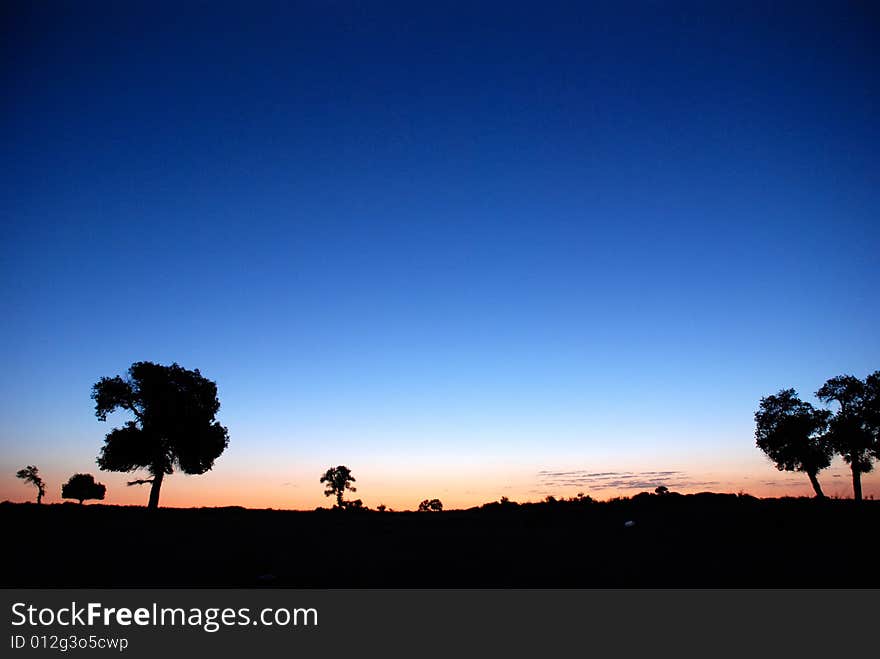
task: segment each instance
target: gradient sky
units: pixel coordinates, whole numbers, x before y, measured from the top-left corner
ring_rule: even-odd
[[[747,491],[759,495],[810,494],[806,476],[779,474],[755,447],[753,415],[760,397],[791,386],[808,398],[830,376],[880,369],[880,155],[880,17],[870,3],[433,3],[315,1],[295,3],[2,3],[0,196],[3,321],[0,325],[0,501],[33,498],[13,472],[28,463],[41,467],[55,502],[68,475],[87,470],[108,485],[108,503],[146,503],[147,490],[123,486],[128,475],[99,472],[94,462],[105,433],[126,417],[97,421],[89,395],[93,383],[138,361],[178,362],[217,381],[231,444],[209,475],[166,479],[162,504],[309,507],[328,504],[317,478],[331,464],[351,466],[365,504],[412,508],[423,498],[441,497],[447,507],[584,492],[603,498],[667,483],[679,491]],[[851,495],[848,471],[839,463],[819,476],[828,494]],[[866,477],[865,494],[880,495],[880,477]]]

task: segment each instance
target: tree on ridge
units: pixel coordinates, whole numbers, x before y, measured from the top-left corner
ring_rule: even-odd
[[[878,433],[880,410],[880,371],[876,371],[863,381],[853,375],[842,375],[831,378],[816,392],[816,397],[826,403],[837,403],[838,409],[829,420],[826,438],[831,447],[851,467],[854,499],[858,501],[862,500],[861,474],[872,471],[874,459],[880,457],[880,439]]]
[[[818,472],[830,465],[834,449],[824,436],[831,414],[828,410],[816,409],[810,404],[799,399],[795,389],[784,389],[776,394],[762,398],[758,410],[755,414],[756,429],[755,434],[756,444],[774,463],[779,471],[795,471],[807,474],[817,498],[825,498],[818,480]]]
[[[216,383],[203,377],[198,369],[187,370],[174,363],[168,366],[147,362],[135,362],[128,371],[128,377],[101,378],[92,388],[96,418],[106,422],[107,415],[117,409],[129,412],[135,418],[107,434],[97,462],[101,470],[127,472],[144,469],[149,472],[151,478],[132,480],[129,485],[151,484],[148,509],[158,508],[160,490],[164,477],[173,473],[175,468],[187,474],[202,474],[211,469],[228,444],[228,431],[214,419],[220,407]]]
[[[74,474],[66,483],[62,485],[62,498],[78,500],[81,506],[84,500],[103,500],[106,492],[106,485],[96,482],[93,475],[80,473],[81,474]]]
[[[443,507],[442,502],[438,499],[434,498],[429,500],[428,499],[424,500],[419,504],[418,509],[419,512],[438,512],[442,511]]]
[[[44,482],[39,475],[37,466],[29,465],[25,468],[20,470],[16,473],[16,477],[23,480],[37,488],[37,504],[41,504],[46,491]]]
[[[349,468],[343,465],[340,465],[335,468],[331,467],[320,477],[320,482],[325,484],[324,496],[336,496],[337,502],[337,507],[341,509],[345,508],[345,504],[343,497],[346,489],[354,493],[357,489],[350,484],[356,481]]]

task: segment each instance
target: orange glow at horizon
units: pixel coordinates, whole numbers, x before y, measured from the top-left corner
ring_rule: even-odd
[[[611,487],[579,485],[560,487],[548,486],[536,480],[534,470],[501,470],[487,475],[475,467],[461,469],[455,474],[408,475],[390,474],[384,470],[367,468],[358,470],[353,467],[357,492],[346,492],[346,499],[361,499],[370,509],[382,504],[393,510],[415,510],[422,499],[439,498],[447,509],[467,508],[498,500],[502,497],[519,502],[542,501],[548,494],[560,498],[574,497],[581,492],[597,500],[632,496],[641,491],[653,491],[653,487]],[[301,510],[333,506],[334,498],[323,496],[323,487],[319,482],[320,470],[307,473],[303,470],[288,477],[253,473],[233,474],[219,468],[202,476],[173,475],[165,479],[161,492],[160,507],[214,507],[233,506]],[[779,472],[770,468],[760,472],[692,472],[688,475],[694,484],[668,482],[670,490],[685,493],[704,491],[744,493],[759,497],[812,496],[813,492],[806,475]],[[92,470],[97,480],[108,486],[107,498],[101,504],[146,506],[150,486],[125,486],[135,475],[99,472]],[[849,470],[844,465],[836,465],[819,475],[826,497],[852,498],[852,484]],[[35,501],[36,489],[11,475],[0,482],[0,499],[16,502]],[[44,503],[61,503],[60,486],[71,474],[40,470],[48,488]],[[880,498],[880,472],[862,475],[863,490],[865,498]],[[656,485],[664,484],[663,478],[657,478]]]

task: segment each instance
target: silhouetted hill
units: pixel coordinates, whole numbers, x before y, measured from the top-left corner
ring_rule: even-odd
[[[533,504],[496,503],[468,510],[425,513],[321,510],[308,512],[222,508],[149,510],[139,507],[0,504],[1,528],[16,530],[1,571],[5,587],[258,587],[524,586],[880,586],[875,540],[880,524],[880,502],[800,499],[757,499],[751,496],[704,493],[694,495],[645,495],[599,503],[588,500]]]

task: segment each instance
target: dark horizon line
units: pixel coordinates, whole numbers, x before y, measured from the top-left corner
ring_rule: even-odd
[[[799,500],[818,501],[854,501],[854,497],[826,496],[823,500],[811,495],[758,496],[743,492],[730,492],[702,491],[690,493],[670,492],[666,495],[657,495],[646,490],[629,496],[618,496],[605,499],[598,499],[586,496],[581,501],[577,497],[557,498],[551,503],[545,499],[534,501],[509,501],[503,504],[500,500],[490,501],[465,508],[445,508],[439,512],[467,512],[494,505],[511,507],[561,504],[606,504],[633,500],[640,495],[647,495],[658,498],[668,498],[691,497],[703,495],[724,496],[755,499],[761,501]],[[251,511],[262,511],[306,513],[324,511],[355,512],[364,512],[381,514],[394,513],[408,513],[427,514],[415,509],[388,509],[382,511],[365,506],[355,511],[321,506],[303,509],[297,508],[251,507],[234,504],[222,506],[184,506],[166,505],[160,506],[157,510],[222,510],[235,509]],[[11,505],[28,505],[46,507],[57,506],[78,507],[127,508],[148,509],[146,505],[101,503],[97,502],[80,504],[70,500],[37,504],[33,501],[12,501],[8,499],[0,502],[0,506]],[[876,500],[870,495],[864,498],[863,502]]]

